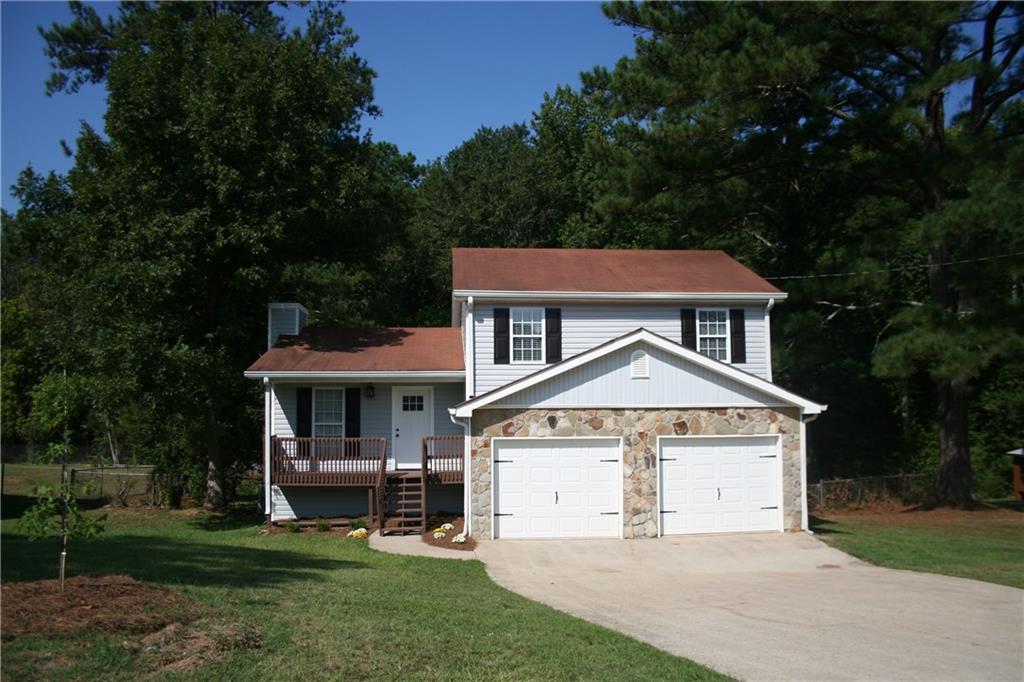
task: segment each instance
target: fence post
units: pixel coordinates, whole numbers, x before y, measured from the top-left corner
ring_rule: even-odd
[[[104,466],[102,462],[100,464],[100,477],[99,496],[102,501],[104,496],[103,493],[104,477],[105,479],[104,470]]]

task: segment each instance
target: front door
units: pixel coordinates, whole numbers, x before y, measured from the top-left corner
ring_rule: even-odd
[[[420,468],[422,459],[422,439],[433,434],[432,388],[426,387],[404,387],[394,386],[392,394],[392,451],[396,468]]]

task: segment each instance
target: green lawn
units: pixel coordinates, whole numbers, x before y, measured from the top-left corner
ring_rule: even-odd
[[[937,573],[1024,588],[1024,506],[1019,503],[1004,503],[973,511],[941,509],[932,511],[908,511],[879,514],[854,512],[823,515],[811,526],[822,540],[852,555],[881,566]]]
[[[706,680],[726,678],[696,664],[510,593],[489,580],[481,563],[392,556],[369,550],[366,542],[310,533],[259,536],[259,519],[248,512],[218,518],[187,511],[111,510],[107,532],[97,540],[71,546],[70,574],[124,574],[179,590],[202,604],[211,615],[224,622],[247,623],[261,631],[263,644],[256,650],[229,650],[224,658],[178,676],[190,679],[465,679]],[[60,639],[18,638],[3,642],[3,679],[133,679],[153,669],[145,653],[133,653],[121,643],[126,637],[85,633]],[[54,543],[29,543],[10,518],[2,526],[2,573],[4,582],[54,577]],[[4,499],[4,517],[18,507],[17,500]]]

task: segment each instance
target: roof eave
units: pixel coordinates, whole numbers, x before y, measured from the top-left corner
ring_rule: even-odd
[[[442,382],[465,381],[465,370],[392,370],[370,371],[297,371],[247,370],[244,374],[245,378],[254,379],[299,380],[315,381],[319,380],[342,381],[377,381],[430,380]]]
[[[629,292],[562,291],[484,290],[480,289],[455,289],[452,294],[454,299],[464,299],[470,296],[489,299],[556,300],[630,300],[663,301],[766,302],[773,299],[777,302],[785,300],[789,295],[784,292]]]

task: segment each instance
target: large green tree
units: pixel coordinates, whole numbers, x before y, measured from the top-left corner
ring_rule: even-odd
[[[372,101],[372,70],[352,51],[356,39],[333,4],[312,4],[304,28],[289,30],[275,5],[213,1],[209,3],[126,3],[106,20],[91,6],[72,2],[73,22],[40,29],[55,71],[46,86],[51,94],[75,92],[83,83],[104,83],[109,98],[103,134],[85,127],[77,142],[74,165],[66,178],[67,202],[43,221],[56,239],[60,268],[53,269],[73,318],[49,328],[67,339],[67,358],[98,382],[92,399],[114,419],[163,430],[153,445],[170,461],[203,463],[206,502],[216,508],[226,501],[225,479],[234,462],[249,461],[258,449],[257,390],[240,373],[261,351],[265,305],[287,282],[296,289],[315,277],[357,284],[370,280],[399,224],[391,197],[406,190],[411,163],[389,146],[375,144],[360,135],[360,117],[377,113]],[[362,317],[367,306],[350,310],[333,308],[327,318]],[[36,238],[36,249],[55,248]],[[37,298],[40,318],[48,304]],[[20,260],[32,262],[31,248]]]
[[[820,305],[819,324],[831,324],[839,313],[866,315],[856,337],[869,340],[875,375],[908,383],[927,375],[938,434],[940,499],[958,505],[972,502],[967,416],[972,382],[995,361],[1020,351],[1021,331],[1020,260],[967,261],[1023,251],[1021,178],[1022,9],[1016,5],[1000,2],[932,4],[784,4],[618,3],[605,6],[609,18],[638,32],[635,57],[622,59],[613,71],[599,69],[585,77],[587,89],[610,100],[617,116],[612,160],[603,178],[602,212],[631,218],[628,236],[609,231],[608,241],[629,242],[640,229],[644,245],[675,246],[722,245],[766,272],[793,274],[880,270],[873,274],[795,284],[798,312]],[[803,324],[788,356],[798,355],[813,326]],[[842,352],[866,345],[842,343],[833,350],[832,363],[843,364]]]

